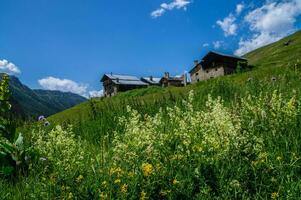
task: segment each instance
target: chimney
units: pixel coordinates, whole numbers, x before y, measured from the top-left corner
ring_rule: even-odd
[[[169,72],[165,72],[164,75],[164,77],[168,79],[170,77]]]
[[[153,76],[150,76],[150,81],[153,81]]]
[[[195,66],[199,64],[198,60],[194,60],[194,64]]]

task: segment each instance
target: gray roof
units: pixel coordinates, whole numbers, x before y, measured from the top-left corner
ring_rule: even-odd
[[[120,85],[136,85],[147,86],[148,84],[140,80],[112,80],[115,84]]]
[[[134,76],[123,75],[111,74],[105,74],[103,78],[102,79],[103,82],[105,76],[112,80],[112,82],[118,85],[136,85],[147,86],[148,84],[140,80],[138,77]]]
[[[140,80],[138,77],[134,76],[124,75],[110,74],[105,74],[108,78],[112,79],[127,80]]]
[[[217,55],[219,55],[225,57],[229,57],[238,59],[242,60],[246,60],[248,59],[239,56],[227,54],[222,53],[213,51],[212,51],[207,54],[212,53],[213,53]]]
[[[160,84],[160,82],[161,78],[154,78],[153,76],[152,81],[150,77],[143,77],[141,78],[148,82],[152,84]]]

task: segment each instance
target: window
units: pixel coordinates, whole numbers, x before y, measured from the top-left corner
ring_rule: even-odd
[[[201,80],[197,79],[197,83],[198,82]]]
[[[209,70],[206,70],[206,73],[209,73]]]
[[[210,79],[213,79],[215,77],[210,77]]]
[[[194,75],[198,76],[200,74],[197,73]]]
[[[215,71],[218,71],[218,68],[215,68]]]

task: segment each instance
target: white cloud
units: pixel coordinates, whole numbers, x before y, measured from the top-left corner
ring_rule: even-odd
[[[10,75],[16,74],[20,74],[21,72],[19,68],[14,64],[4,59],[2,60],[0,60],[0,72],[9,74]]]
[[[244,20],[249,26],[249,28],[252,33],[251,37],[246,39],[241,39],[239,43],[239,48],[234,53],[238,55],[242,55],[248,52],[265,45],[269,44],[278,40],[286,36],[294,31],[294,25],[296,21],[298,16],[301,15],[301,0],[289,0],[282,2],[275,1],[268,1],[262,6],[251,11],[245,16]]]
[[[223,41],[214,41],[213,43],[213,47],[216,49],[218,49],[222,47]]]
[[[96,97],[100,97],[104,96],[104,91],[102,90],[98,91],[94,90],[93,91],[89,91],[89,97],[92,98]]]
[[[239,46],[239,50],[238,48],[235,52],[235,55],[241,55],[239,56],[246,54],[246,53],[258,48],[276,41],[282,38],[281,36],[273,35],[271,35],[268,33],[261,32],[263,33],[255,34],[254,34],[252,38],[246,40],[240,39]]]
[[[236,14],[239,15],[240,15],[242,11],[243,11],[245,7],[243,3],[239,3],[241,4],[237,4],[236,7]]]
[[[216,22],[224,32],[224,34],[227,38],[227,36],[236,35],[237,28],[237,24],[235,24],[236,19],[237,18],[232,15],[234,14],[229,14],[227,17],[222,20],[219,20]]]
[[[51,77],[48,77],[38,80],[38,82],[43,89],[50,90],[55,90],[63,92],[69,92],[83,96],[87,98],[99,97],[103,96],[103,90],[98,91],[94,90],[90,91],[88,89],[88,85],[75,82],[75,81],[67,79],[62,79],[53,77],[49,76]]]
[[[209,43],[205,43],[204,42],[203,47],[209,47],[210,46]]]
[[[68,79],[61,79],[53,77],[49,76],[51,77],[48,77],[38,80],[39,84],[41,85],[43,89],[52,90],[56,90],[64,92],[70,92],[81,95],[82,96],[86,96],[88,86],[84,84],[80,84]]]
[[[165,12],[169,10],[170,11],[174,9],[182,9],[182,7],[185,11],[186,10],[186,6],[192,2],[189,0],[174,0],[173,2],[169,3],[162,3],[159,8],[155,10],[152,13],[151,11],[151,16],[152,18],[156,18],[162,16]]]

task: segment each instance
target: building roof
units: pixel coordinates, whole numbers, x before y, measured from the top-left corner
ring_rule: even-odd
[[[156,85],[157,83],[157,85],[161,83],[160,82],[161,78],[159,78],[151,77],[153,78],[149,77],[142,77],[142,79],[151,84],[152,84]]]
[[[125,75],[109,74],[104,74],[104,75],[101,80],[102,82],[107,78],[112,80],[112,82],[118,85],[140,85],[147,86],[148,84],[140,80],[138,77],[134,76]]]
[[[246,60],[244,61],[248,60],[246,58],[234,55],[226,54],[218,52],[212,51],[211,51],[206,55],[205,54],[204,58],[207,56],[211,54],[219,55],[219,56],[232,58],[240,60]]]
[[[198,64],[195,64],[193,68],[188,72],[191,73],[201,64],[201,65],[205,63],[208,58],[214,56],[218,56],[230,58],[235,59],[241,61],[247,61],[247,59],[245,58],[233,55],[221,53],[219,52],[211,51],[207,53]]]

